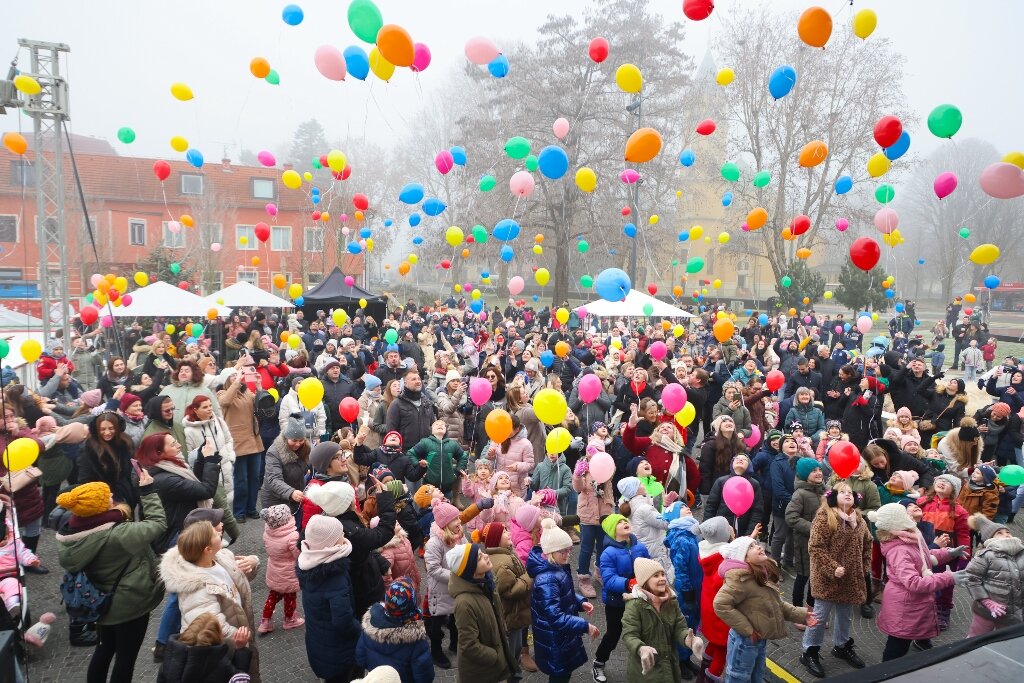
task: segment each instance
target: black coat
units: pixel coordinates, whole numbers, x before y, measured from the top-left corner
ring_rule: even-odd
[[[919,379],[907,368],[892,369],[890,365],[882,365],[883,374],[889,377],[889,389],[895,409],[907,407],[915,418],[923,415],[929,406],[927,391],[922,392],[921,389],[933,384],[935,380],[926,371]]]
[[[176,633],[168,641],[157,679],[158,683],[227,683],[236,673],[247,673],[252,658],[249,648],[233,649],[226,643],[207,646],[189,646],[180,642]]]
[[[117,460],[116,465],[101,457],[93,445],[94,440],[99,441],[95,419],[89,423],[90,438],[84,443],[82,454],[78,459],[78,484],[93,482],[106,482],[110,488],[115,500],[126,503],[133,510],[139,503],[137,481],[131,461],[134,449],[130,439],[123,434],[124,419],[118,415],[123,433],[110,444]]]
[[[636,392],[631,381],[621,387],[617,394],[612,406],[614,410],[622,411],[626,420],[631,412],[630,405],[639,405],[640,401],[646,397],[656,401],[656,394],[652,383],[648,382],[639,393]]]
[[[805,375],[796,370],[789,377],[785,385],[784,390],[786,396],[792,396],[798,388],[805,387],[811,389],[814,393],[815,400],[821,400],[822,394],[822,375],[812,370]]]
[[[851,401],[860,395],[859,378],[855,375],[848,381],[844,382],[841,377],[837,376],[826,386],[821,397],[824,406],[823,411],[826,420],[842,420],[847,407]],[[836,391],[840,396],[834,398],[827,395],[829,391]],[[850,394],[846,393],[846,388],[850,388]]]
[[[935,432],[948,431],[959,426],[961,419],[965,416],[968,399],[966,394],[957,394],[954,399],[945,392],[933,391],[929,399],[929,406],[925,415],[934,421],[936,426]]]
[[[153,478],[152,488],[159,496],[167,518],[167,530],[153,542],[154,551],[161,555],[175,541],[182,528],[185,517],[198,506],[199,501],[213,498],[220,479],[221,470],[220,466],[221,456],[204,457],[200,454],[193,469],[200,481],[195,481],[156,467],[150,467],[149,471]]]
[[[352,425],[341,418],[339,408],[342,401],[348,397],[358,400],[362,392],[360,385],[355,382],[343,373],[336,382],[329,379],[325,376],[321,379],[324,389],[323,401],[327,419],[328,434],[332,434],[343,427]]]
[[[362,445],[357,445],[354,450],[354,457],[357,464],[369,467],[381,464],[391,471],[395,478],[400,481],[419,481],[426,474],[426,468],[421,468],[418,463],[413,457],[406,455],[405,450],[401,449],[392,456],[381,448],[371,450]],[[410,443],[410,447],[416,445]]]
[[[344,527],[345,537],[351,542],[353,550],[349,558],[351,562],[351,581],[354,592],[353,603],[356,619],[360,619],[370,605],[384,599],[385,588],[380,564],[377,558],[384,559],[376,552],[393,538],[397,516],[395,510],[395,500],[392,492],[384,491],[377,495],[378,525],[373,528],[367,527],[352,508],[338,517]]]
[[[355,664],[355,648],[361,633],[359,618],[353,608],[359,592],[350,575],[350,569],[354,566],[350,556],[316,566],[306,570],[296,567],[306,622],[304,627],[306,650],[310,668],[318,678],[330,679],[346,675]]]
[[[429,395],[424,391],[420,392],[419,406],[417,406],[410,397],[406,388],[389,406],[387,412],[386,424],[388,431],[397,431],[402,435],[404,447],[411,448],[421,439],[431,434],[431,425],[435,418],[435,411]]]
[[[763,496],[760,483],[756,477],[751,475],[749,471],[742,476],[752,485],[754,493],[754,500],[750,509],[739,518],[739,527],[736,536],[743,536],[751,534],[757,524],[761,523],[764,511]],[[710,489],[705,505],[704,519],[708,519],[715,516],[725,517],[734,528],[736,528],[734,513],[728,508],[722,496],[722,491],[727,480],[738,475],[730,474],[717,478]]]
[[[912,470],[917,472],[919,476],[916,485],[920,487],[931,488],[937,473],[924,461],[902,451],[893,440],[886,439],[877,439],[874,443],[885,450],[888,456],[889,466],[887,470],[872,467],[875,484],[886,484],[894,471],[907,471]]]

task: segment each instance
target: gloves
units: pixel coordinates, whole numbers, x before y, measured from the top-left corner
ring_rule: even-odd
[[[955,585],[960,586],[964,586],[967,584],[968,576],[966,570],[962,571],[952,572],[955,580]]]
[[[949,550],[948,551],[950,559],[959,559],[963,557],[968,554],[968,550],[967,546],[961,545]]]
[[[480,509],[483,510],[491,509],[494,505],[494,498],[482,498],[477,504]]]
[[[705,642],[691,630],[689,647],[697,658],[698,659],[702,659],[705,649]]]
[[[581,437],[577,436],[572,439],[570,443],[570,448],[577,450],[582,449],[584,445],[584,441]]]
[[[1006,606],[989,598],[985,598],[980,601],[985,608],[988,609],[994,619],[1000,618],[1006,614],[1007,610]]]
[[[640,658],[642,674],[646,675],[653,667],[655,663],[655,658],[657,654],[657,650],[655,648],[644,645],[639,648],[638,653]]]
[[[626,592],[632,592],[633,588],[637,585],[637,582],[635,578],[631,578],[627,583],[626,590]]]

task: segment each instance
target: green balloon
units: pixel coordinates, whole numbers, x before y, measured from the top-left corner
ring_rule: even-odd
[[[8,342],[4,339],[0,339],[0,359],[6,358],[10,350]]]
[[[396,343],[398,339],[398,333],[394,328],[390,328],[384,333],[384,338],[387,343],[392,344]]]
[[[583,275],[580,279],[580,283],[583,288],[589,289],[593,287],[594,281],[591,275]]]
[[[191,328],[191,332],[193,337],[197,338],[201,337],[204,331],[203,326],[195,323],[193,323]]]
[[[892,185],[887,184],[883,184],[876,189],[875,193],[875,197],[878,202],[884,204],[891,202],[895,196],[895,191]]]
[[[314,169],[322,169],[323,167],[318,157],[314,157],[311,163]]]
[[[279,85],[281,80],[277,71],[272,68],[264,80],[273,85]]]
[[[771,174],[767,171],[759,171],[754,177],[753,181],[753,185],[758,188],[761,188],[766,186],[770,183],[771,179]]]
[[[788,276],[783,276],[781,279],[781,285],[785,288],[789,288],[792,284],[792,279]]]
[[[525,158],[525,167],[528,171],[532,172],[536,172],[539,166],[538,159],[536,155],[531,154]]]
[[[482,191],[487,192],[493,189],[496,184],[496,180],[493,176],[489,175],[485,175],[480,178],[479,184],[479,189]]]
[[[353,0],[348,9],[348,20],[350,27],[355,35],[364,42],[372,44],[376,42],[377,35],[383,25],[383,19],[380,11],[371,0]]]
[[[697,273],[705,267],[705,262],[703,258],[699,257],[692,257],[687,260],[685,271],[688,273]]]
[[[678,259],[673,259],[672,264],[673,267],[678,266],[679,262]]]
[[[940,138],[952,138],[959,130],[962,124],[963,120],[962,114],[956,106],[949,104],[938,105],[929,115],[927,122],[928,127],[932,134]]]
[[[170,264],[169,268],[171,272],[176,275],[181,272],[181,265],[176,262]]]
[[[509,139],[506,143],[504,148],[507,155],[513,159],[523,159],[530,153],[530,145],[529,141],[522,137],[517,136]]]
[[[726,181],[733,182],[739,181],[740,176],[740,171],[737,165],[732,162],[726,162],[721,169],[721,174]]]
[[[577,244],[577,248],[578,252],[582,254],[587,252],[589,249],[589,243],[584,240],[580,240]]]
[[[86,299],[89,304],[93,303],[94,299],[94,294],[90,292],[86,295]]]
[[[1005,484],[1009,486],[1018,486],[1024,483],[1024,467],[1017,465],[1008,465],[1001,468],[999,475],[999,479]]]
[[[488,233],[484,226],[477,224],[472,229],[471,233],[476,243],[483,244],[487,242],[488,237]]]
[[[122,127],[117,132],[117,136],[119,141],[125,144],[129,144],[135,141],[136,137],[135,131],[129,127]]]
[[[654,309],[652,303],[646,303],[643,308],[643,312],[645,316],[651,316]]]
[[[971,233],[969,229],[966,227],[962,227],[959,231],[959,236],[964,239],[968,239],[969,238]]]

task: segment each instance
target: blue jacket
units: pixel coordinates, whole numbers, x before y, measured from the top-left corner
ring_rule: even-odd
[[[680,604],[700,602],[700,594],[703,578],[703,570],[699,562],[698,541],[697,537],[674,521],[668,530],[664,543],[669,550],[675,574],[674,583],[674,588],[678,595]]]
[[[305,630],[305,643],[310,667],[318,678],[330,678],[346,674],[355,664],[355,651],[361,628],[353,609],[353,592],[349,572],[350,562],[347,557],[303,570],[297,566],[296,573],[300,584],[303,608],[306,617]]]
[[[761,485],[763,492],[771,493],[770,488],[771,483],[770,474],[770,464],[778,454],[778,451],[774,449],[768,443],[764,443],[752,460],[750,469],[756,477]]]
[[[780,452],[771,463],[769,467],[770,487],[772,494],[773,513],[783,514],[793,494],[795,482],[795,465],[791,465],[787,456]]]
[[[628,543],[619,541],[606,537],[604,550],[601,555],[599,563],[602,583],[602,600],[605,604],[616,605],[624,605],[623,594],[629,592],[627,585],[630,579],[634,578],[633,564],[637,557],[651,558],[646,546],[638,540],[636,536],[631,534]]]
[[[373,604],[362,619],[362,632],[356,648],[356,663],[368,671],[380,666],[387,665],[396,669],[403,683],[431,683],[434,679],[434,668],[431,657],[429,640],[426,633],[424,621],[418,620],[400,626],[385,614],[382,603]]]
[[[530,599],[535,651],[535,661],[540,671],[552,677],[569,677],[572,671],[586,663],[589,659],[581,637],[588,633],[589,623],[578,615],[586,598],[576,593],[569,565],[554,565],[545,559],[539,546],[533,546],[527,559],[526,571],[534,581]]]

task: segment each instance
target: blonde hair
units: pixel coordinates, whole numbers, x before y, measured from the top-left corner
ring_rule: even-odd
[[[192,646],[207,646],[221,644],[223,640],[223,632],[218,619],[213,613],[205,612],[197,616],[179,636],[179,642]]]
[[[977,423],[972,417],[963,417],[956,429],[950,431],[944,439],[948,446],[955,456],[959,469],[968,469],[976,465],[980,456],[979,439],[971,441],[964,441],[959,438],[960,429],[965,427],[977,429]],[[952,434],[955,431],[957,435]]]
[[[204,520],[190,525],[180,532],[177,542],[177,549],[182,558],[191,564],[196,564],[213,541],[216,531],[210,522]]]
[[[856,494],[848,483],[844,481],[839,481],[833,487],[832,492],[832,496],[836,498],[839,492],[845,489],[851,493],[854,497],[854,501],[852,505],[850,514],[855,516],[858,520],[862,517],[859,508],[857,507]],[[823,507],[829,528],[832,532],[838,530],[841,521],[836,511],[836,507],[829,505],[827,500],[828,496],[825,496],[825,502]]]

